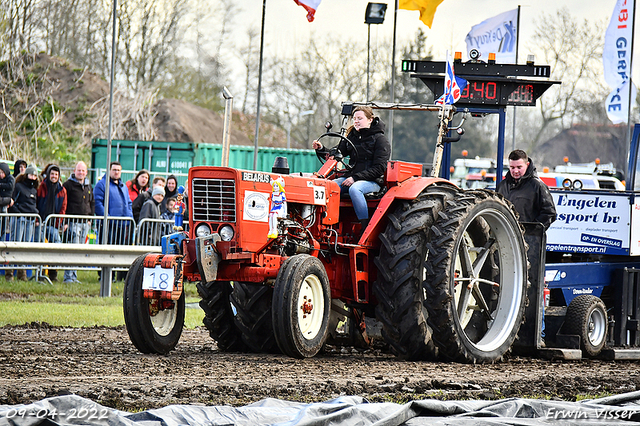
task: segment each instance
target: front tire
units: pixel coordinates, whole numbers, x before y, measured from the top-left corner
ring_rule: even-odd
[[[603,301],[598,297],[591,295],[579,295],[572,300],[567,309],[564,325],[564,330],[565,334],[577,335],[580,336],[580,343],[582,351],[590,357],[595,357],[601,352],[606,343],[607,329],[607,316],[606,307]]]
[[[448,202],[431,230],[432,237],[426,264],[427,276],[425,283],[427,294],[425,305],[429,312],[429,323],[434,331],[434,339],[444,357],[461,362],[472,363],[496,362],[508,351],[515,340],[524,315],[528,285],[526,248],[521,227],[516,218],[516,213],[511,204],[498,194],[491,191],[480,190],[476,191],[461,191],[458,196]]]
[[[321,350],[327,338],[331,306],[331,296],[328,278],[324,266],[317,258],[304,254],[299,254],[286,260],[281,267],[275,282],[272,310],[273,314],[273,325],[275,337],[278,346],[283,353],[292,357],[301,358],[313,357]]]
[[[185,312],[185,296],[183,291],[178,301],[159,299],[148,299],[143,296],[142,284],[144,272],[143,262],[147,255],[141,255],[133,263],[125,279],[123,307],[126,329],[133,344],[140,352],[145,353],[167,354],[177,345],[183,329]]]

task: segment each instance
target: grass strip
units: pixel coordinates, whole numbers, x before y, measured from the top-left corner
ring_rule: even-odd
[[[94,299],[85,297],[83,303],[70,303],[36,302],[22,300],[0,301],[0,325],[20,325],[35,322],[45,322],[53,326],[76,327],[106,326],[111,327],[124,325],[124,320],[122,306],[122,300],[117,298],[100,298],[99,301],[109,301],[103,304],[85,303]],[[186,309],[185,316],[185,328],[191,328],[201,326],[204,312],[199,309]]]

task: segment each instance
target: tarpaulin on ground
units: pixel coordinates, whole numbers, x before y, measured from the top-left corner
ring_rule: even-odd
[[[457,401],[417,400],[405,404],[385,403],[369,403],[357,396],[346,396],[325,402],[313,403],[298,403],[272,399],[267,399],[242,407],[219,406],[174,405],[137,413],[127,413],[102,406],[80,396],[70,395],[48,398],[28,405],[0,406],[0,425],[12,424],[19,425],[66,425],[89,424],[155,426],[198,425],[381,425],[513,425],[571,424],[590,425],[640,425],[640,391],[613,396],[577,402],[570,402],[515,398],[492,401]]]

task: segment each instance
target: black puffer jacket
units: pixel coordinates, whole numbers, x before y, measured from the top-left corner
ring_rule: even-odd
[[[4,178],[0,179],[0,210],[5,213],[11,203],[13,192],[15,184],[15,180],[11,173],[8,165],[4,162],[0,162],[0,169],[4,172],[5,176]]]
[[[556,219],[556,211],[552,197],[547,186],[539,179],[532,159],[529,157],[529,165],[525,173],[522,178],[515,180],[508,172],[505,178],[497,186],[496,191],[503,195],[513,203],[516,210],[520,216],[520,221],[525,222],[538,222],[544,225],[545,231]]]
[[[23,174],[17,177],[13,194],[14,204],[9,211],[13,213],[24,213],[37,214],[38,212],[36,201],[37,197],[37,188],[39,183],[37,179],[33,180],[28,179],[27,175]]]
[[[347,177],[353,177],[355,181],[362,180],[378,182],[381,185],[387,165],[390,158],[391,148],[389,143],[384,133],[385,129],[385,125],[379,117],[375,117],[370,127],[361,129],[359,132],[353,128],[347,136],[357,150],[357,157],[353,155],[351,145],[343,140],[337,145],[343,155],[350,157],[349,163],[354,169],[343,176]],[[329,150],[323,147],[319,152],[328,153]]]

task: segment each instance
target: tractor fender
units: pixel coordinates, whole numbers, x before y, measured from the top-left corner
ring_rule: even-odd
[[[447,184],[455,187],[455,185],[446,179],[433,177],[412,177],[388,189],[380,201],[373,215],[370,220],[369,225],[359,240],[359,245],[372,246],[377,237],[386,225],[386,218],[389,208],[393,205],[396,200],[410,200],[414,199],[428,187],[436,183],[443,184]]]

